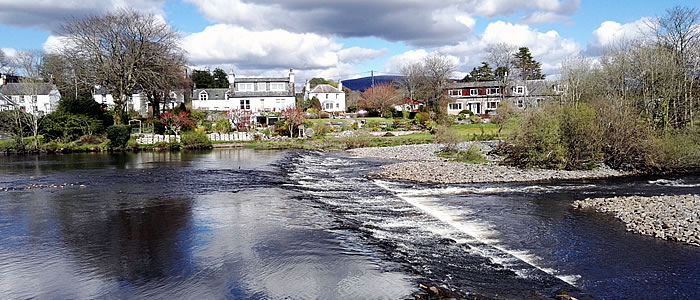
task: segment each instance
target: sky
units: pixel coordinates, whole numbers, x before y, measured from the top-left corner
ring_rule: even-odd
[[[665,10],[677,5],[700,9],[698,1],[682,0],[527,0],[325,0],[102,0],[0,0],[0,47],[6,54],[13,55],[17,50],[40,49],[50,52],[61,45],[59,27],[66,20],[83,16],[108,13],[121,8],[128,8],[154,15],[165,20],[180,33],[181,43],[192,67],[201,69],[221,67],[227,71],[233,69],[237,76],[285,76],[292,67],[299,82],[316,77],[338,80],[368,76],[372,70],[376,75],[400,73],[401,66],[432,54],[448,56],[457,66],[454,77],[459,79],[485,59],[487,45],[503,42],[530,49],[535,59],[542,63],[543,72],[552,78],[557,76],[560,64],[565,58],[580,55],[597,57],[604,47],[622,39],[635,38],[642,32],[646,20],[663,14]]]

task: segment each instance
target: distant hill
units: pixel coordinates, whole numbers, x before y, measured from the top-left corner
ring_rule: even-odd
[[[363,91],[371,87],[372,81],[372,77],[365,77],[361,78],[344,80],[342,82],[344,87],[346,87],[354,91]],[[374,81],[375,85],[380,84],[392,82],[392,81],[396,83],[403,79],[403,76],[383,75],[379,76],[375,76]]]

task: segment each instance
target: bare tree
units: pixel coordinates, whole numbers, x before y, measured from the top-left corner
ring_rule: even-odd
[[[591,77],[594,73],[594,68],[592,60],[590,58],[579,55],[579,56],[570,57],[561,63],[561,75],[562,77],[560,81],[566,88],[566,92],[562,97],[562,101],[576,104],[582,101],[587,92],[588,93],[592,91],[591,86],[594,83]]]
[[[423,65],[419,62],[415,62],[411,63],[408,63],[402,66],[401,71],[400,71],[403,78],[401,82],[402,87],[405,88],[408,98],[412,101],[414,101],[419,90],[421,86],[425,79],[425,74]]]
[[[166,23],[152,15],[146,15],[130,10],[120,10],[112,14],[76,19],[63,25],[61,33],[67,40],[66,45],[61,51],[65,56],[82,65],[78,69],[87,70],[96,83],[106,88],[112,93],[115,104],[113,117],[116,125],[124,122],[127,97],[136,92],[146,83],[162,75],[164,57],[180,50],[177,33]]]
[[[487,60],[492,66],[497,79],[500,83],[501,89],[504,91],[509,86],[511,78],[516,78],[509,74],[514,68],[514,55],[518,48],[514,45],[503,42],[501,43],[491,44],[487,46],[486,50],[487,54]],[[505,92],[500,92],[502,102],[505,96]]]
[[[0,50],[0,73],[13,73],[14,71],[12,60],[1,48]]]
[[[435,106],[447,85],[455,69],[455,65],[449,57],[433,54],[425,58],[423,65],[425,74],[425,81],[427,88],[430,91],[429,106]]]
[[[39,149],[39,132],[41,123],[43,120],[43,114],[38,107],[38,98],[41,90],[44,83],[39,73],[42,62],[43,54],[39,51],[34,51],[27,50],[18,52],[15,58],[16,64],[19,68],[23,76],[20,82],[24,100],[26,113],[21,114],[23,125],[29,129],[33,137],[33,150],[36,151]]]
[[[395,105],[401,103],[400,98],[397,94],[393,86],[389,83],[376,85],[364,91],[362,95],[366,102],[366,107],[369,108],[377,109],[383,118],[385,113],[390,108]]]

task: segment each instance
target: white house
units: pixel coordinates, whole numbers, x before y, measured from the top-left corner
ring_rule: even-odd
[[[338,81],[338,88],[328,84],[320,84],[311,89],[310,84],[307,80],[305,91],[306,91],[304,96],[305,100],[311,99],[315,97],[320,100],[322,110],[329,113],[344,112],[346,111],[346,107],[345,94],[342,87],[342,81]]]
[[[6,83],[5,80],[0,80],[0,110],[20,109],[20,110],[37,115],[43,115],[51,113],[55,111],[61,96],[55,85],[48,83]]]
[[[296,107],[296,102],[294,84],[294,73],[291,68],[289,72],[289,77],[271,78],[237,78],[231,69],[229,76],[229,88],[214,88],[194,89],[192,95],[192,108],[196,109],[218,111],[224,111],[239,110],[250,112],[252,117],[257,117],[269,112],[279,112],[283,110]]]
[[[153,108],[146,95],[135,93],[127,97],[126,104],[127,110],[136,112],[142,115],[151,114]],[[184,102],[185,94],[182,90],[180,91],[170,91],[166,98],[162,100],[160,110],[165,111],[174,108]],[[93,98],[96,102],[104,105],[110,108],[114,107],[114,98],[108,90],[99,86],[96,86],[93,92]]]

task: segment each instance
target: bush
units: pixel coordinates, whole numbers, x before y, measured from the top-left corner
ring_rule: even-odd
[[[232,131],[232,127],[230,121],[227,119],[224,119],[217,121],[214,125],[212,129],[217,132],[221,134],[225,134],[230,132]]]
[[[184,132],[181,136],[181,141],[186,149],[204,149],[212,147],[212,143],[204,133],[198,132]]]
[[[465,151],[457,151],[439,152],[436,154],[440,157],[446,158],[455,161],[474,164],[485,163],[487,162],[486,158],[482,154],[480,150],[476,147],[472,145]]]
[[[415,115],[415,119],[418,123],[418,125],[425,126],[426,126],[427,122],[431,120],[430,118],[430,114],[426,112],[420,112]]]
[[[107,128],[106,133],[107,131],[107,138],[110,140],[109,144],[111,149],[121,149],[125,148],[129,140],[130,136],[130,127],[127,125],[114,125]]]
[[[457,151],[457,147],[460,141],[460,138],[457,132],[453,129],[449,127],[445,126],[439,126],[436,131],[434,142],[440,144],[443,146],[441,151],[446,152]]]
[[[563,107],[561,118],[562,141],[563,145],[566,149],[565,166],[566,169],[589,169],[602,161],[603,155],[601,148],[601,144],[602,132],[599,127],[597,121],[594,111],[584,104],[570,105]]]
[[[322,137],[329,133],[331,129],[329,126],[324,123],[316,122],[318,123],[314,123],[312,127],[314,134],[314,136]]]
[[[63,142],[70,142],[84,135],[92,135],[101,134],[104,130],[102,121],[85,115],[76,115],[59,111],[47,115],[42,122],[41,127],[41,131],[47,140],[59,140]]]
[[[82,136],[75,142],[77,146],[90,145],[96,145],[104,143],[105,141],[102,137],[91,135],[86,135]]]
[[[344,144],[346,149],[351,149],[358,148],[369,147],[371,143],[371,135],[370,135],[366,133],[362,133],[358,132],[357,136],[345,138],[343,141],[343,145]]]
[[[542,111],[535,111],[527,115],[519,130],[510,138],[503,149],[506,157],[505,162],[509,164],[524,167],[533,167],[553,169],[566,169],[570,170],[583,169],[591,169],[604,160],[601,148],[602,131],[598,125],[595,113],[587,106],[583,104],[578,105],[556,106],[549,107]]]

